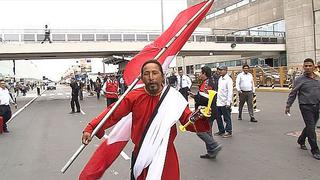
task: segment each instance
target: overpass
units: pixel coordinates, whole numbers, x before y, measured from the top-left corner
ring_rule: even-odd
[[[44,39],[43,30],[8,30],[0,30],[0,60],[38,59],[58,59],[95,57],[126,56],[133,56],[160,35],[160,31],[139,31],[99,30],[52,30],[50,36],[53,43],[46,42],[43,44],[39,43]],[[249,56],[258,55],[262,53],[278,53],[286,51],[285,44],[285,33],[281,32],[267,31],[260,31],[225,29],[215,29],[210,32],[196,32],[191,36],[189,40],[182,49],[179,55],[184,56],[198,56],[221,55],[233,55],[240,54],[243,56]]]

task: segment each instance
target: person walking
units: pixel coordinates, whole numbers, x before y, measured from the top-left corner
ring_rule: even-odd
[[[187,76],[183,74],[183,70],[179,70],[178,74],[180,74],[177,77],[177,87],[178,91],[182,94],[184,98],[188,101],[188,97],[189,93],[188,93],[190,90],[192,84],[191,79]]]
[[[208,90],[212,90],[217,91],[218,83],[219,82],[212,78],[212,75],[211,68],[207,66],[205,66],[201,68],[200,80],[201,78],[202,83],[200,84],[198,93],[195,95],[190,92],[190,96],[195,99],[195,109],[198,109],[199,106],[207,106],[208,104]],[[217,97],[215,96],[211,105],[211,115],[209,119],[210,130],[206,132],[198,132],[197,135],[205,144],[207,152],[206,154],[200,155],[200,158],[209,159],[214,159],[222,148],[222,146],[213,138],[212,131],[212,127],[213,123],[217,116],[217,110],[216,103]]]
[[[149,60],[142,65],[141,72],[141,78],[145,86],[133,90],[127,94],[106,122],[96,134],[97,138],[102,138],[105,133],[105,129],[115,125],[116,131],[114,128],[107,140],[102,142],[82,171],[78,180],[96,179],[100,179],[105,171],[117,157],[123,149],[125,145],[130,138],[134,145],[131,160],[131,179],[137,179],[141,180],[157,178],[157,179],[174,180],[180,179],[178,156],[174,145],[174,141],[177,134],[176,124],[178,120],[182,124],[186,124],[190,118],[194,118],[194,124],[186,127],[186,130],[193,132],[201,132],[209,130],[209,124],[207,119],[202,119],[191,112],[186,101],[178,91],[171,87],[163,84],[165,77],[160,63],[155,60]],[[111,107],[109,106],[97,117],[92,120],[83,131],[82,138],[82,143],[86,145],[92,140],[91,135],[94,129],[107,113]],[[109,142],[112,138],[114,143]]]
[[[172,71],[170,75],[167,79],[168,84],[172,87],[177,88],[177,76],[175,75],[175,71]]]
[[[36,86],[37,90],[37,95],[40,96],[40,92],[41,88],[40,82],[37,82]]]
[[[107,79],[102,88],[103,91],[105,95],[105,97],[107,101],[107,107],[118,100],[118,86],[119,88],[118,81],[116,79],[114,74],[111,74],[110,77],[110,79]]]
[[[253,107],[253,95],[255,92],[253,77],[251,73],[249,71],[249,65],[246,64],[242,66],[242,68],[243,72],[242,72],[237,75],[236,82],[236,88],[238,92],[239,96],[239,111],[238,120],[242,120],[242,111],[245,101],[247,104],[251,122],[256,122],[258,121],[254,118]]]
[[[42,44],[47,40],[50,42],[48,43],[52,43],[51,39],[50,38],[50,32],[51,34],[49,27],[48,29],[48,25],[45,25],[44,34],[44,40],[40,43]]]
[[[220,77],[218,81],[217,103],[217,109],[218,113],[217,120],[218,127],[221,127],[216,135],[220,135],[225,138],[231,137],[232,135],[232,131],[231,110],[231,105],[233,93],[233,81],[229,75],[227,73],[227,66],[221,66],[217,68],[220,74]],[[222,115],[224,121],[226,125],[224,126],[222,119]]]
[[[311,147],[311,152],[316,160],[320,160],[320,155],[319,148],[317,144],[317,138],[315,130],[315,127],[319,118],[320,89],[320,77],[314,73],[315,67],[314,61],[309,58],[305,59],[303,64],[304,74],[296,78],[294,83],[293,88],[289,94],[285,110],[285,114],[290,114],[290,108],[295,100],[298,94],[299,107],[305,124],[305,127],[298,138],[297,142],[302,150],[307,150],[305,143],[307,137],[308,141]]]
[[[97,78],[95,84],[95,91],[97,95],[97,99],[99,100],[100,98],[101,84],[101,80]]]
[[[320,76],[320,61],[318,61],[317,64],[316,70],[314,72],[319,78]],[[318,123],[317,128],[320,128],[320,123],[318,120],[318,122],[317,125]]]
[[[12,97],[9,92],[10,91],[6,88],[6,84],[5,81],[1,79],[0,82],[0,117],[1,115],[4,121],[3,124],[2,131],[6,133],[10,133],[9,132],[6,122],[11,118],[12,114],[10,106],[10,103],[14,104],[16,108],[16,104],[12,98]]]
[[[71,109],[72,111],[70,112],[71,114],[77,112],[75,113],[79,113],[81,112],[80,109],[79,98],[80,84],[79,82],[75,82],[77,81],[73,78],[72,77],[70,87],[72,88],[71,97]],[[75,105],[77,110],[76,112],[75,110]]]

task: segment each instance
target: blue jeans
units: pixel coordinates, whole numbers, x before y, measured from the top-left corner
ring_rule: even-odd
[[[212,135],[212,127],[214,119],[212,116],[209,120],[210,127],[210,131],[206,132],[203,132],[197,133],[197,136],[204,141],[205,145],[206,145],[207,153],[210,154],[214,153],[214,150],[218,145],[217,141],[215,141]]]
[[[217,121],[219,132],[222,133],[227,132],[232,133],[232,129],[231,114],[230,110],[225,107],[227,106],[218,106],[217,109],[218,113],[217,117]],[[224,121],[226,124],[225,128],[222,120],[222,115],[224,120]]]

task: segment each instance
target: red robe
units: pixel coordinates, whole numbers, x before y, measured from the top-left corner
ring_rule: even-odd
[[[138,88],[138,89],[131,91],[123,100],[118,107],[98,132],[96,135],[99,138],[103,137],[104,133],[104,130],[112,126],[118,122],[121,118],[132,112],[132,119],[131,140],[135,145],[133,153],[137,156],[137,152],[140,140],[141,140],[143,132],[160,98],[160,95],[156,96],[152,96],[147,93],[144,88]],[[177,154],[173,142],[177,134],[177,129],[175,124],[171,128],[166,157],[162,175],[162,179],[178,180],[180,175],[179,174],[179,164]],[[200,119],[193,124],[188,126],[186,130],[196,132],[208,131],[209,127],[208,121],[204,119]],[[109,111],[110,107],[108,107],[97,117],[92,120],[84,130],[86,132],[92,133],[94,129],[106,114]],[[96,173],[96,179],[102,176],[107,167],[104,166],[99,169],[99,172],[87,172],[92,171],[85,167],[81,174],[79,179],[91,179],[89,178],[82,178],[80,177],[84,174]],[[191,112],[187,105],[184,111],[180,118],[181,125],[187,123]],[[140,176],[139,175],[138,180],[143,180],[146,178],[148,169],[144,169]],[[101,152],[99,153],[95,153],[91,159],[97,160],[102,157],[97,157],[97,155],[101,156]]]

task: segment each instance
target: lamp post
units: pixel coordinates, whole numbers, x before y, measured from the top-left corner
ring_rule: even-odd
[[[164,24],[163,11],[163,0],[161,0],[161,32],[164,32]]]

